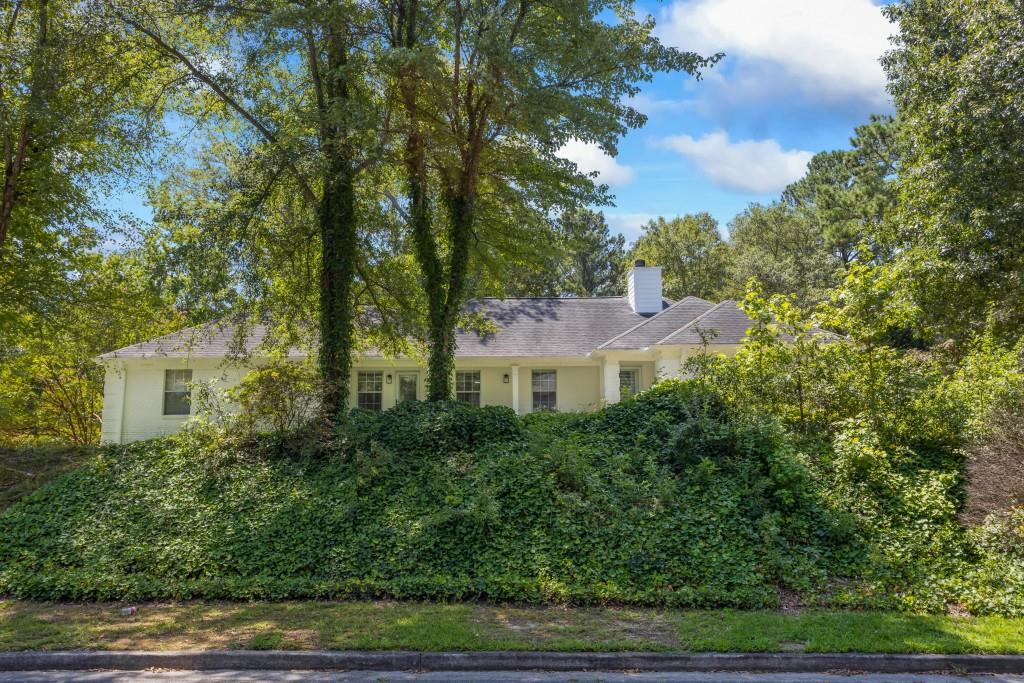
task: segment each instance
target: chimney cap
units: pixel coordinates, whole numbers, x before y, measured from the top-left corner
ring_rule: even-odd
[[[643,259],[636,259],[634,265],[636,267],[645,267],[647,262]]]

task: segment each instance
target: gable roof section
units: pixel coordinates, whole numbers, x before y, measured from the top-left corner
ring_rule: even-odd
[[[696,318],[716,306],[712,303],[697,297],[688,296],[649,318],[598,346],[601,350],[646,348],[691,322]]]
[[[467,310],[489,319],[497,329],[495,333],[481,335],[474,331],[458,330],[456,356],[462,358],[483,357],[584,356],[608,339],[609,335],[628,330],[651,318],[633,312],[627,297],[598,297],[594,298],[553,298],[481,299],[468,303]],[[241,339],[234,324],[220,322],[189,328],[101,355],[100,360],[123,358],[222,358],[241,351],[252,353],[268,338],[269,326],[261,324],[252,325],[245,340]],[[380,356],[379,350],[362,351],[363,356]],[[672,302],[665,300],[662,305],[667,308]],[[301,356],[301,351],[293,350],[292,355]]]
[[[132,345],[100,355],[99,360],[106,360],[120,358],[221,358],[240,353],[250,353],[257,349],[267,338],[269,327],[264,324],[255,324],[248,327],[248,332],[244,337],[238,334],[239,326],[229,322],[220,321],[187,328],[147,341]],[[302,355],[296,350],[292,350],[289,355]]]
[[[743,342],[749,329],[754,326],[755,321],[746,315],[734,300],[726,300],[711,308],[682,327],[658,341],[657,345],[702,345],[701,333],[710,333],[709,344],[737,345]],[[837,335],[815,327],[810,330],[811,335],[825,339],[838,339]],[[788,334],[779,334],[780,338],[788,342],[793,341],[794,337]]]
[[[483,299],[469,303],[469,311],[483,314],[496,325],[497,333],[483,336],[470,332],[459,330],[457,340],[457,357],[582,356],[588,354],[614,334],[631,329],[651,317],[638,314],[633,311],[626,297],[596,297],[592,298],[551,298]],[[663,300],[663,310],[672,303]]]
[[[738,306],[734,300],[726,300],[709,309],[680,328],[658,341],[658,345],[702,345],[701,332],[711,333],[710,344],[739,344],[746,336],[747,331],[754,323]]]

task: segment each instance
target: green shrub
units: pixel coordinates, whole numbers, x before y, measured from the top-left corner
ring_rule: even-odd
[[[238,404],[239,412],[234,418],[241,429],[248,431],[261,428],[281,432],[295,429],[314,418],[319,405],[320,384],[315,366],[309,361],[302,362],[284,359],[277,359],[259,367],[245,375],[238,385],[227,391],[228,399]]]
[[[808,603],[939,611],[952,601],[979,612],[1024,612],[1020,594],[1004,595],[997,571],[1001,561],[1015,591],[1024,585],[1024,567],[1015,554],[961,529],[956,520],[956,471],[923,466],[913,449],[898,445],[866,419],[843,422],[831,440],[788,429],[781,421],[749,411],[695,381],[665,382],[633,399],[591,414],[517,417],[507,409],[413,402],[379,414],[354,410],[345,429],[325,442],[303,430],[240,438],[204,427],[163,439],[103,449],[85,465],[0,512],[0,593],[39,599],[217,598],[236,599],[375,597],[593,603],[615,602],[686,607],[768,607],[777,604],[779,589],[797,590]]]
[[[760,607],[776,602],[775,578],[766,564],[776,539],[751,522],[750,483],[694,471],[677,477],[656,440],[625,448],[626,434],[596,428],[606,416],[557,416],[521,421],[509,410],[458,405],[407,404],[380,414],[354,413],[343,452],[302,459],[266,443],[259,454],[240,440],[214,438],[204,448],[201,432],[107,449],[80,469],[23,500],[0,517],[0,592],[35,598],[98,599],[157,597],[253,598],[372,596],[451,599],[477,597],[502,600],[596,602],[615,601],[664,605]],[[656,408],[669,415],[688,400],[689,386],[679,385],[616,409],[614,420],[637,423]]]
[[[473,407],[465,403],[406,401],[389,410],[381,412],[354,410],[343,437],[346,444],[358,451],[366,451],[375,446],[406,457],[424,458],[469,451],[492,442],[514,440],[523,435],[521,423],[511,409],[498,406]]]

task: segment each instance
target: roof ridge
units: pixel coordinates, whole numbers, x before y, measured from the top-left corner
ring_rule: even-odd
[[[656,345],[664,343],[674,336],[696,324],[703,318],[708,316],[728,303],[735,305],[736,304],[735,300],[727,299],[715,305],[709,310],[698,316],[688,323],[682,326],[670,334],[660,340],[652,345]]]
[[[653,321],[681,304],[692,299],[700,301],[705,301],[699,297],[688,295],[663,309],[654,315],[641,321],[637,324],[621,333],[609,339],[598,346],[595,350],[603,349],[608,345]]]
[[[467,302],[488,300],[495,301],[526,300],[597,300],[623,299],[628,297],[624,295],[612,295],[610,296],[543,296],[521,297],[498,297],[494,296],[480,297],[474,297]]]

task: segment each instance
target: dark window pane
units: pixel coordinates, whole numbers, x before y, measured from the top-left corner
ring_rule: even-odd
[[[414,373],[403,373],[398,375],[398,399],[400,402],[417,400],[418,396],[418,375]]]
[[[189,386],[192,380],[192,370],[179,370],[165,370],[165,384],[163,406],[163,414],[173,416],[190,414],[190,406],[191,390]]]
[[[456,400],[462,402],[478,407],[481,405],[481,379],[479,371],[456,372]]]
[[[366,410],[379,411],[382,409],[382,397],[380,393],[360,393],[358,396],[358,407]]]
[[[190,397],[189,392],[165,392],[164,397],[164,415],[190,415]]]
[[[480,406],[480,392],[456,392],[456,401],[463,402],[476,407]]]
[[[623,398],[634,397],[639,390],[639,370],[635,369],[630,369],[620,370],[619,376],[620,388],[620,396]]]
[[[532,373],[531,386],[533,398],[533,411],[554,411],[557,407],[557,373],[553,370],[534,370]]]
[[[382,407],[383,375],[383,371],[374,371],[370,372],[359,372],[357,376],[357,404],[359,408],[376,411],[380,411]]]

